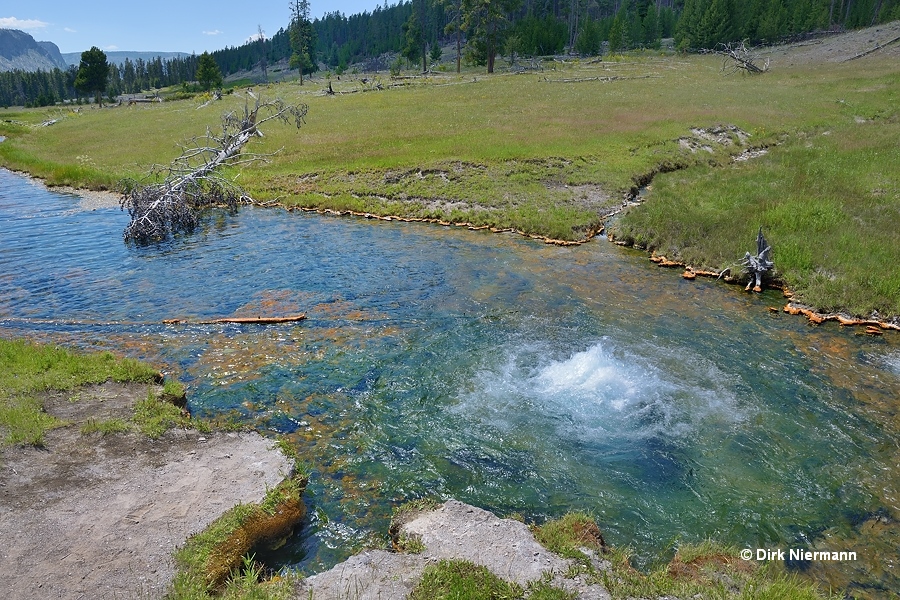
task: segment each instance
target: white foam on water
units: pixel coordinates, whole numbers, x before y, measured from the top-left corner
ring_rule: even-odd
[[[612,340],[603,339],[585,349],[556,360],[549,349],[540,345],[523,346],[508,352],[504,361],[476,374],[470,391],[462,395],[456,410],[504,432],[526,427],[539,428],[553,427],[557,436],[585,441],[623,441],[659,436],[669,439],[688,437],[699,427],[710,426],[710,422],[731,424],[744,418],[747,411],[737,399],[732,380],[715,365],[683,349],[662,348],[646,345],[640,347],[644,354],[619,349]]]
[[[589,402],[593,399],[598,402],[607,403],[615,409],[622,410],[641,388],[639,384],[623,366],[606,355],[601,344],[597,344],[584,351],[577,353],[566,360],[552,363],[542,368],[534,379],[538,389],[544,394],[550,396],[557,396],[561,394],[582,397]]]
[[[883,359],[889,370],[890,370],[900,377],[900,352],[896,353],[891,353],[886,355]]]

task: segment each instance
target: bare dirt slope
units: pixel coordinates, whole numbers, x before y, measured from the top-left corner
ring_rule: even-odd
[[[8,448],[0,457],[0,578],[6,591],[5,600],[50,599],[160,598],[175,574],[171,557],[175,548],[236,503],[258,501],[288,474],[292,464],[267,440],[257,434],[219,433],[204,435],[192,430],[174,430],[154,441],[135,433],[81,435],[79,424],[89,419],[128,418],[135,400],[147,397],[147,385],[103,384],[76,392],[52,395],[44,402],[47,411],[74,424],[49,433],[44,448]]]
[[[796,43],[768,48],[759,53],[766,58],[771,58],[772,68],[795,65],[847,62],[853,60],[863,60],[868,57],[895,58],[900,60],[900,21],[893,22],[854,31],[812,39]]]

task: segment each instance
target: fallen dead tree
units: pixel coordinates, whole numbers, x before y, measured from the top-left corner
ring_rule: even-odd
[[[624,76],[615,75],[613,76],[601,76],[577,78],[551,79],[546,77],[542,78],[544,82],[553,83],[576,83],[597,81],[602,82],[608,82],[624,80],[630,80],[654,78],[659,78],[662,76],[656,75]]]
[[[747,48],[743,40],[739,43],[733,43],[719,44],[715,52],[724,57],[722,70],[727,74],[732,74],[742,70],[747,73],[754,74],[759,74],[768,71],[770,63],[768,58],[760,67],[760,57],[755,54],[752,49]]]
[[[846,62],[862,58],[871,54],[887,46],[900,41],[900,35],[886,42],[878,44],[874,47],[867,50],[859,53],[842,61],[842,62]]]
[[[123,196],[121,202],[122,210],[128,210],[131,220],[123,233],[125,240],[140,243],[150,243],[163,240],[174,234],[193,231],[198,223],[198,212],[205,207],[220,206],[235,210],[239,204],[252,201],[239,185],[217,173],[221,167],[243,165],[266,160],[271,154],[242,153],[244,146],[254,137],[263,137],[260,125],[275,119],[287,123],[292,122],[298,128],[303,124],[308,109],[305,104],[290,105],[278,100],[264,102],[255,97],[255,105],[251,111],[248,100],[242,114],[230,112],[223,115],[221,134],[208,129],[205,136],[193,139],[182,147],[182,154],[166,167],[155,167],[148,176],[149,180],[163,177],[160,183],[145,183],[129,180],[122,183]]]

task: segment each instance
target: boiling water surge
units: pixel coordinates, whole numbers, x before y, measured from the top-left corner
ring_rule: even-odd
[[[642,564],[666,558],[676,544],[710,537],[742,547],[849,549],[861,554],[854,565],[799,565],[831,583],[876,589],[900,588],[900,579],[885,556],[896,558],[900,445],[896,400],[900,393],[900,342],[897,337],[871,338],[766,311],[784,301],[778,294],[749,295],[711,281],[688,282],[649,263],[643,255],[599,242],[561,249],[514,237],[437,227],[296,215],[274,210],[243,210],[238,216],[214,215],[199,233],[154,248],[128,247],[119,237],[128,217],[116,209],[85,210],[77,198],[48,191],[0,170],[0,334],[113,350],[164,364],[188,384],[191,410],[206,417],[240,419],[269,434],[286,434],[313,467],[308,525],[280,557],[308,573],[332,565],[386,526],[393,506],[412,497],[451,496],[506,514],[516,512],[538,519],[579,508],[595,514],[610,543],[633,546]],[[307,322],[275,326],[203,325],[169,327],[161,320],[281,314],[306,311]]]

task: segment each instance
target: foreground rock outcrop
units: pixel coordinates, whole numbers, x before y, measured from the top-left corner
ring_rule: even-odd
[[[588,585],[582,576],[566,578],[575,561],[559,557],[539,544],[525,524],[509,519],[501,519],[487,511],[451,499],[438,508],[413,515],[394,532],[401,539],[413,540],[425,548],[419,554],[395,553],[382,550],[369,550],[351,558],[328,571],[308,578],[301,582],[296,597],[317,600],[336,600],[350,598],[361,600],[402,600],[417,586],[427,565],[446,559],[466,560],[486,567],[497,576],[525,587],[529,583],[550,576],[554,586],[576,593],[579,600],[609,599],[609,593],[599,585]],[[596,568],[604,568],[602,561],[596,560]]]
[[[237,503],[256,502],[289,475],[294,465],[263,436],[247,433],[221,433],[203,434],[193,430],[171,430],[155,441],[137,433],[83,434],[79,427],[89,419],[128,418],[134,402],[147,397],[147,385],[109,383],[81,389],[73,400],[71,393],[54,393],[44,402],[48,412],[72,424],[47,433],[44,448],[24,447],[6,448],[0,455],[0,578],[4,583],[6,600],[52,599],[163,598],[175,574],[172,551]]]

